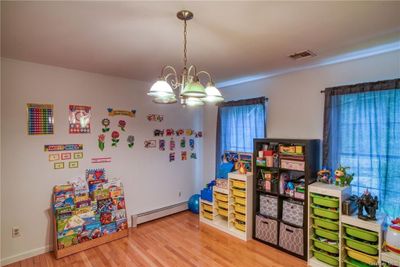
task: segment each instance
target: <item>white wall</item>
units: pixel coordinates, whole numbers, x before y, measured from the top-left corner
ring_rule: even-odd
[[[322,140],[323,126],[324,95],[319,92],[328,87],[365,82],[391,79],[400,77],[400,52],[398,51],[353,61],[306,70],[224,88],[222,92],[226,100],[234,100],[265,96],[269,98],[268,105],[268,111],[267,136],[271,138],[316,138]],[[204,143],[204,183],[214,178],[215,170],[215,142],[216,130],[217,108],[205,110],[204,121],[205,138]]]
[[[2,59],[1,135],[2,141],[2,170],[1,213],[2,217],[1,236],[3,263],[46,250],[52,242],[50,208],[52,189],[54,185],[64,183],[72,177],[83,176],[86,168],[105,167],[108,177],[120,177],[124,182],[128,216],[185,201],[194,193],[198,191],[201,184],[201,172],[194,173],[202,167],[202,156],[198,153],[198,160],[181,161],[179,143],[176,137],[176,162],[170,163],[168,158],[169,148],[164,152],[160,152],[156,149],[144,149],[143,142],[146,138],[152,139],[154,128],[193,128],[200,131],[202,124],[202,113],[195,109],[184,109],[179,105],[154,105],[146,94],[151,84],[137,81],[114,77],[7,59]],[[133,150],[127,147],[126,136],[122,137],[117,148],[111,148],[109,141],[102,153],[97,146],[97,137],[101,130],[101,120],[107,116],[107,107],[118,109],[137,109],[136,118],[123,117],[127,122],[127,133],[134,134],[136,141]],[[55,105],[55,134],[50,136],[29,136],[26,132],[26,103],[49,103]],[[63,144],[80,143],[84,144],[84,158],[80,163],[79,169],[54,170],[48,159],[48,153],[44,152],[44,144]],[[68,104],[92,105],[91,134],[68,135]],[[90,157],[112,156],[112,164],[90,164]],[[146,118],[147,113],[165,114],[163,123],[148,122]],[[22,234],[20,238],[11,238],[11,230],[12,226],[19,226]],[[202,139],[196,139],[196,152],[201,153]],[[121,116],[110,119],[114,125]],[[177,193],[182,192],[181,198]]]

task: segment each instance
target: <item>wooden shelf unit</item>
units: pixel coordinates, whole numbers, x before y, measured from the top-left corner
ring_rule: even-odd
[[[307,213],[308,215],[308,186],[312,183],[316,181],[317,173],[319,166],[319,162],[320,140],[314,139],[254,139],[253,170],[253,238],[265,244],[276,248],[301,259],[307,260],[308,238],[307,232],[308,226]],[[257,166],[258,151],[262,150],[263,146],[268,144],[277,144],[303,146],[303,151],[304,159],[299,161],[304,161],[304,171],[293,170],[281,167],[279,159],[279,166],[269,167],[263,167]],[[304,173],[304,199],[295,198],[288,195],[282,195],[279,191],[279,183],[278,186],[278,192],[270,192],[258,189],[258,181],[261,169],[277,172],[279,182],[280,174],[284,172],[289,173]],[[297,229],[301,229],[303,237],[302,239],[303,247],[301,254],[295,253],[282,247],[279,243],[281,228],[288,226]],[[276,230],[278,239],[277,244],[271,243],[256,237],[256,215],[275,221],[279,227]],[[303,203],[303,227],[295,226],[282,220],[283,211],[283,204],[284,200],[292,200]],[[278,214],[277,218],[270,218],[260,215],[260,195],[264,195],[277,197],[278,201]]]
[[[201,199],[200,202],[200,222],[209,225],[234,236],[241,239],[246,241],[251,239],[252,231],[252,173],[242,174],[236,172],[232,172],[228,174],[228,189],[222,189],[215,186],[213,188],[213,201],[211,202]],[[233,192],[233,181],[240,181],[245,183],[245,213],[240,213],[245,216],[245,231],[242,231],[236,228],[234,224],[235,218],[235,202]],[[227,208],[228,216],[226,217],[218,214],[218,201],[215,196],[217,192],[218,193],[228,196],[227,197],[228,210]],[[206,218],[203,213],[204,205],[208,205],[212,207],[212,219]]]

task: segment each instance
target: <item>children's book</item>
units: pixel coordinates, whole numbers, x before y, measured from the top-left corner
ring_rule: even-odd
[[[112,221],[118,221],[116,220],[126,219],[126,216],[125,209],[120,209],[122,210],[118,210],[112,211]]]
[[[123,209],[125,209],[125,201],[123,196],[121,196],[119,197],[113,198],[113,203],[116,207],[118,210]]]
[[[112,212],[102,212],[100,215],[100,221],[102,225],[108,224],[112,222]]]
[[[105,235],[115,233],[117,230],[116,223],[114,222],[104,225],[102,225],[101,228],[102,235]]]
[[[117,231],[121,231],[127,229],[128,229],[127,219],[125,219],[127,218],[116,221],[117,229]]]
[[[101,226],[100,222],[93,222],[95,223],[88,224],[84,226],[83,230],[78,236],[78,242],[80,243],[97,238],[101,236],[102,235],[101,230]]]
[[[111,198],[106,198],[108,199],[102,199],[97,201],[98,211],[99,212],[107,212],[107,211],[111,212],[111,211],[116,209]]]

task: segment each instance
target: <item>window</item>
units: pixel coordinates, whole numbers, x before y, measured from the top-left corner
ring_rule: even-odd
[[[324,165],[333,170],[339,165],[350,167],[349,173],[355,173],[352,185],[353,194],[360,195],[367,189],[374,195],[378,196],[379,208],[393,216],[400,214],[400,166],[400,79],[327,89],[325,99],[324,155]]]
[[[253,152],[253,138],[261,138],[265,137],[266,131],[266,109],[265,105],[266,101],[265,97],[245,100],[226,102],[219,104],[218,110],[217,133],[217,137],[216,160],[217,160],[216,169],[218,169],[223,151],[248,152]]]

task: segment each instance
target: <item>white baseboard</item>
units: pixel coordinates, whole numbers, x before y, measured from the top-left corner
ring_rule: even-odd
[[[1,263],[0,265],[2,266],[6,265],[19,261],[32,257],[45,253],[52,251],[53,247],[52,245],[46,245],[46,246],[39,248],[34,249],[21,253],[5,258],[1,259]]]
[[[184,202],[165,207],[151,211],[139,214],[133,215],[131,217],[131,227],[137,227],[137,225],[143,223],[157,219],[171,215],[188,209],[187,202]]]
[[[132,220],[129,222],[131,227],[137,227],[137,224],[139,224],[160,218],[180,212],[188,209],[187,202],[184,202],[152,211],[151,211],[135,215],[131,215]],[[0,266],[3,266],[32,257],[45,253],[49,252],[53,250],[53,246],[49,244],[43,247],[34,249],[24,252],[11,256],[1,259]]]

